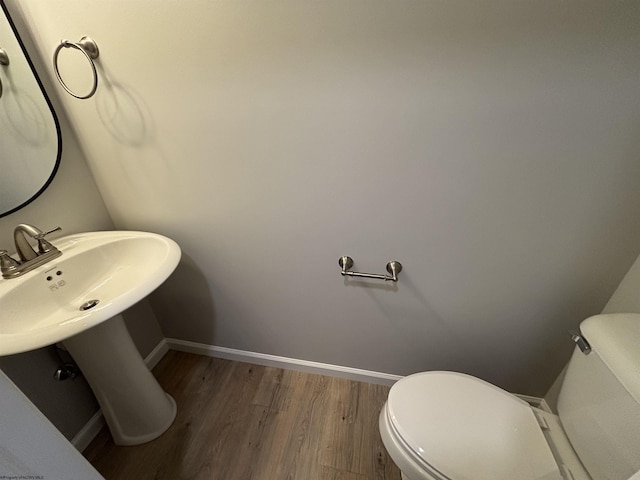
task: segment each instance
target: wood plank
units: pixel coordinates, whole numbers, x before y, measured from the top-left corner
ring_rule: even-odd
[[[347,472],[329,467],[323,466],[322,468],[320,480],[368,480],[369,478],[367,476],[351,472]]]
[[[288,410],[292,399],[293,386],[297,383],[304,381],[305,373],[273,367],[265,367],[265,371],[261,382],[257,392],[253,399],[252,404],[266,406],[275,409],[284,411]]]

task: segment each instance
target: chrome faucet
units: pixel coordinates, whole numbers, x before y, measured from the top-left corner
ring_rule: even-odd
[[[17,252],[22,262],[32,260],[41,255],[57,249],[43,237],[53,232],[61,230],[61,227],[57,227],[47,232],[43,232],[36,227],[28,224],[21,224],[14,228],[14,241]],[[25,233],[38,241],[38,252],[36,252],[27,239]]]
[[[9,256],[6,250],[0,250],[0,268],[3,278],[15,278],[59,256],[63,253],[45,239],[45,235],[61,230],[61,227],[57,227],[47,232],[43,232],[35,226],[27,224],[20,224],[14,230],[14,239],[16,250],[20,260],[17,260]],[[27,235],[37,241],[37,252],[27,239]]]

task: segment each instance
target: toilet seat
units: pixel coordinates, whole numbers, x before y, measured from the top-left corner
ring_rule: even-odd
[[[559,480],[563,478],[535,415],[528,404],[498,387],[471,376],[453,372],[423,372],[403,378],[393,386],[381,417],[381,433],[392,458],[411,464],[411,470],[420,474],[418,478],[445,480]]]

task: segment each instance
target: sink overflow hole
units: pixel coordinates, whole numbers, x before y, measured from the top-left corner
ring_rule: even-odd
[[[81,305],[80,308],[81,311],[85,311],[90,309],[96,306],[99,302],[99,300],[95,299],[94,299],[86,302]]]

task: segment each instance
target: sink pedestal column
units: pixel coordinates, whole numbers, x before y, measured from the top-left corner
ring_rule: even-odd
[[[145,364],[130,336],[120,314],[62,342],[77,363],[93,391],[99,403],[116,445],[138,445],[152,440],[158,437],[170,427],[176,417],[176,405],[174,400],[165,393]]]

